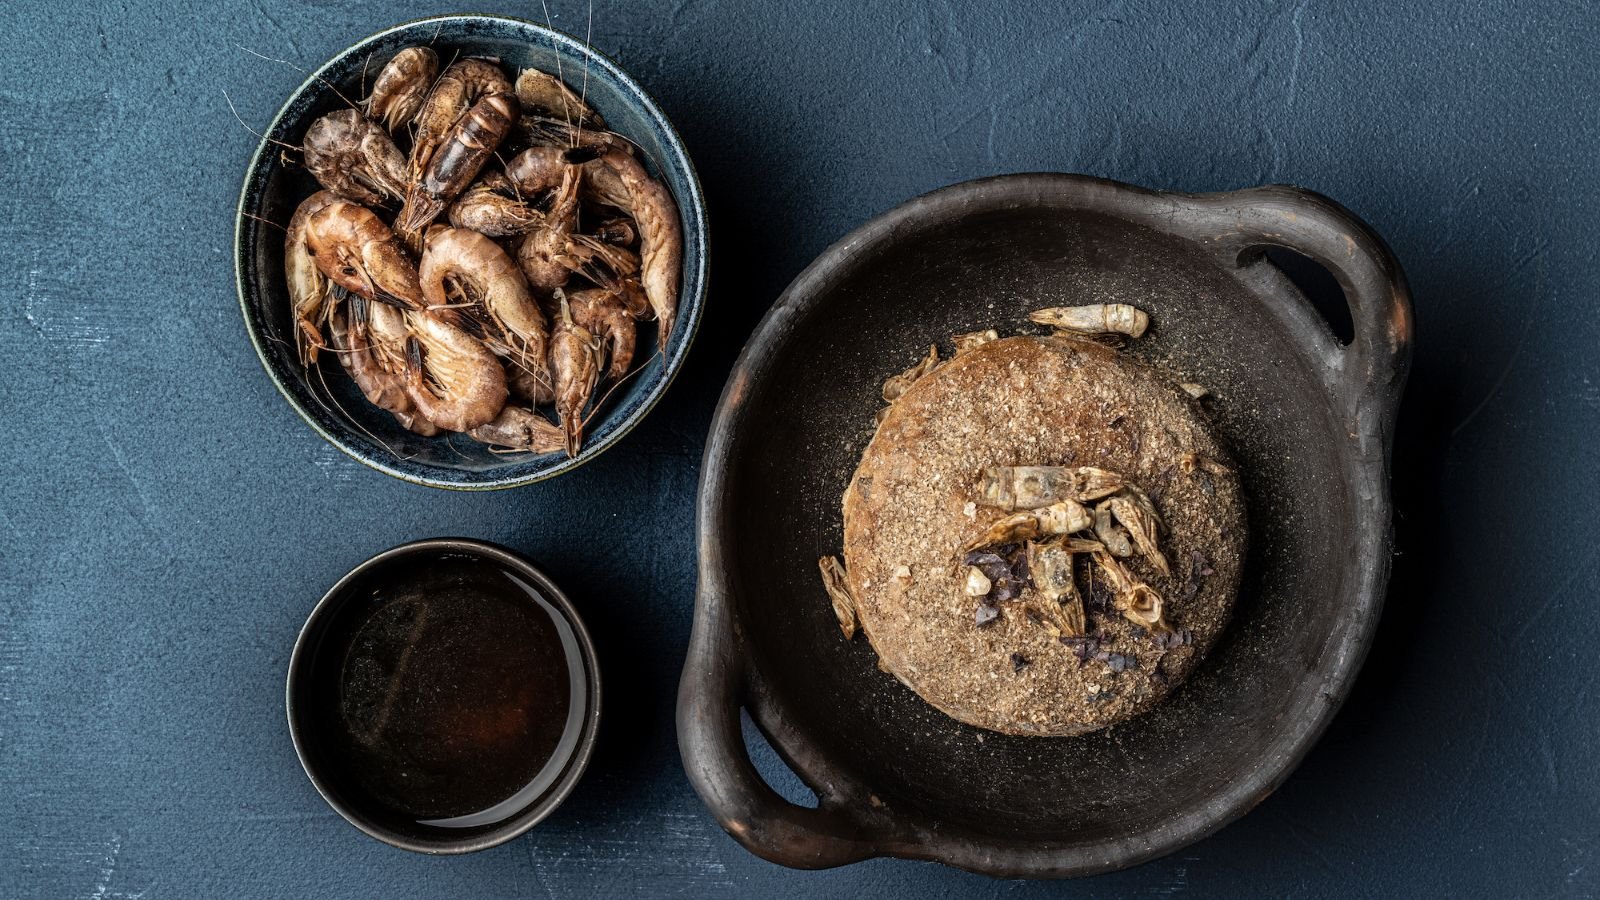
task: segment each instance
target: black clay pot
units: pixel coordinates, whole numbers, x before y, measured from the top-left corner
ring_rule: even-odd
[[[754,853],[792,867],[827,867],[876,856],[928,859],[999,876],[1069,876],[1114,870],[1172,852],[1241,816],[1281,784],[1318,738],[1350,689],[1377,624],[1389,567],[1391,524],[1387,469],[1392,426],[1411,352],[1411,312],[1403,274],[1383,242],[1348,211],[1315,193],[1279,186],[1200,196],[1157,193],[1087,177],[1041,174],[984,179],[936,191],[888,212],[836,243],[794,281],[752,336],[723,394],[705,455],[699,499],[700,581],[695,626],[679,695],[679,740],[690,779],[720,824]],[[1217,423],[1242,467],[1252,530],[1245,579],[1233,622],[1195,674],[1158,708],[1125,723],[1084,737],[1045,739],[984,733],[946,718],[882,671],[865,641],[843,641],[817,577],[816,559],[841,547],[840,496],[869,437],[882,379],[955,333],[990,327],[1022,332],[1030,308],[1111,299],[1131,301],[1152,313],[1152,333],[1129,349],[1212,389]],[[1300,291],[1263,254],[1269,246],[1293,249],[1330,269],[1349,301],[1355,339],[1342,345]],[[792,805],[763,783],[747,757],[739,728],[742,707],[818,798],[816,809]]]

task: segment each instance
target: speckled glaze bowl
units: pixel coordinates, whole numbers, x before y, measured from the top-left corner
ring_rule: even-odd
[[[674,128],[643,89],[611,60],[570,36],[527,21],[487,15],[451,15],[419,20],[384,30],[349,47],[307,78],[276,115],[248,166],[239,203],[235,248],[238,291],[247,331],[270,378],[305,421],[336,447],[373,468],[417,484],[468,490],[497,489],[527,484],[567,472],[613,446],[652,409],[684,362],[699,322],[707,285],[707,228],[702,191],[688,155]],[[587,71],[586,97],[612,128],[636,143],[648,168],[667,185],[679,205],[684,241],[679,316],[668,346],[607,399],[586,430],[586,441],[578,456],[497,453],[461,435],[424,438],[405,430],[386,412],[367,403],[331,355],[308,371],[296,359],[283,268],[283,229],[297,204],[318,186],[301,167],[286,164],[277,142],[298,144],[314,119],[345,105],[338,93],[354,98],[387,59],[403,47],[430,44],[446,61],[457,55],[496,56],[510,75],[525,67],[564,72],[569,81]],[[641,340],[641,356],[653,351],[652,342]]]

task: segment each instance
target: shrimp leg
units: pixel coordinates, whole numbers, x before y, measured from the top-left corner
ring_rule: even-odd
[[[613,291],[601,287],[575,292],[567,296],[574,321],[602,342],[609,344],[609,364],[605,374],[606,380],[615,383],[625,376],[635,354],[637,327],[619,296]]]

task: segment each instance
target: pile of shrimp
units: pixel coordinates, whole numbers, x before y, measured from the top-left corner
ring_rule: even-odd
[[[677,207],[666,188],[648,174],[628,140],[606,129],[603,118],[557,76],[527,68],[512,82],[493,59],[461,58],[441,69],[437,53],[426,47],[409,47],[385,63],[359,107],[339,110],[314,121],[303,138],[304,165],[323,187],[299,204],[286,230],[285,271],[301,364],[311,367],[321,352],[334,354],[366,398],[418,435],[460,432],[498,450],[577,455],[602,382],[615,386],[631,372],[640,320],[655,319],[659,347],[665,350],[677,309],[682,239]],[[552,407],[556,422],[538,410]]]

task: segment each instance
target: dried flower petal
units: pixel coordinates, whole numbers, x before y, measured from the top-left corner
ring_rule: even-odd
[[[961,355],[987,343],[999,339],[998,332],[994,329],[954,335],[952,339],[956,356]]]
[[[917,380],[933,371],[940,363],[937,346],[930,345],[927,356],[923,359],[903,372],[888,379],[884,384],[882,390],[882,398],[887,402],[892,403],[901,397]]]
[[[1007,511],[1037,509],[1068,499],[1084,502],[1100,499],[1121,490],[1124,484],[1124,476],[1108,470],[1090,467],[1044,466],[997,466],[983,469],[980,491],[986,505]]]
[[[1092,520],[1089,511],[1076,501],[1067,498],[1040,509],[1017,513],[996,521],[981,535],[969,543],[964,549],[969,549],[1005,542],[1029,541],[1042,536],[1064,536],[1090,527]]]
[[[986,603],[982,603],[977,606],[975,617],[976,625],[981,628],[987,626],[992,625],[999,615],[999,611],[997,607]]]
[[[1093,304],[1073,307],[1054,307],[1037,310],[1029,315],[1030,321],[1065,331],[1082,334],[1121,334],[1136,338],[1142,336],[1149,324],[1149,317],[1145,312],[1126,304]]]
[[[818,559],[819,568],[825,590],[829,596],[841,630],[847,640],[852,639],[857,629],[856,601],[850,588],[845,567],[836,557],[830,556]]]

